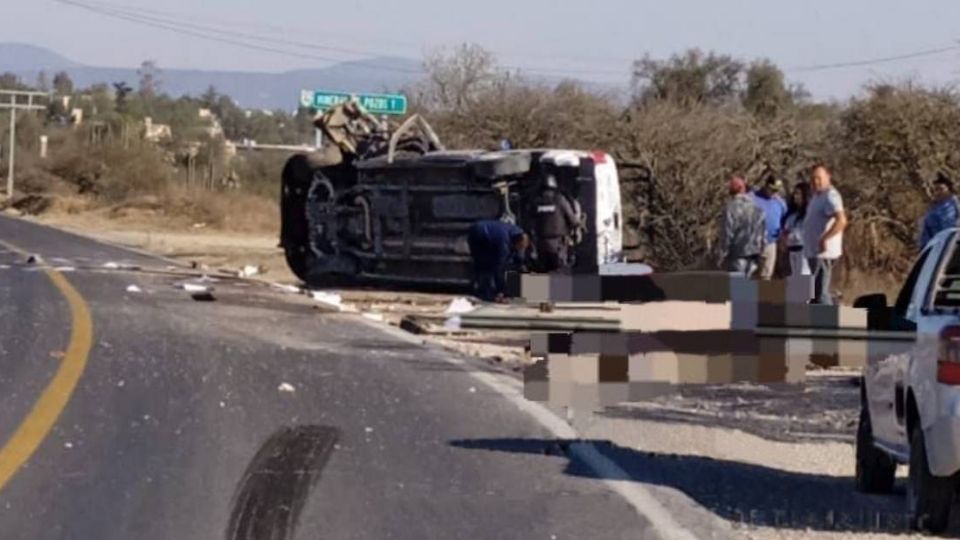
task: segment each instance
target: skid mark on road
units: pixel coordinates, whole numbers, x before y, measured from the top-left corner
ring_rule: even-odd
[[[226,540],[287,540],[293,538],[299,515],[310,493],[328,460],[339,437],[339,432],[336,428],[324,426],[297,426],[283,428],[270,437],[252,460],[239,484],[233,501],[230,520],[226,533]]]
[[[68,303],[71,316],[71,336],[60,366],[30,411],[0,451],[0,491],[31,457],[49,433],[68,403],[77,384],[84,371],[92,344],[93,324],[89,308],[83,298],[61,273],[49,268],[42,268],[44,272]],[[21,249],[0,239],[0,245],[24,256],[28,255]]]

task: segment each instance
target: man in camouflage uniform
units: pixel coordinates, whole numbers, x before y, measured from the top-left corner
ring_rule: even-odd
[[[745,179],[735,175],[729,182],[728,188],[732,198],[728,203],[721,221],[718,248],[721,268],[729,272],[741,273],[749,277],[755,272],[766,243],[766,223],[764,213],[754,202],[747,192]]]

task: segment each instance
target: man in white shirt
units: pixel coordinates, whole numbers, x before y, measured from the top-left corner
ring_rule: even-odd
[[[833,263],[842,255],[842,240],[843,232],[847,225],[847,218],[843,206],[842,197],[832,185],[831,175],[825,165],[819,164],[812,169],[811,184],[813,195],[809,203],[803,225],[804,251],[814,276],[814,297],[811,303],[831,305],[833,301],[830,291]]]

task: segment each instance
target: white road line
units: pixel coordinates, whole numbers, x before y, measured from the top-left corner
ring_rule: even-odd
[[[592,442],[576,442],[569,446],[570,453],[587,466],[612,490],[625,499],[637,513],[650,522],[651,528],[661,540],[698,540],[695,535],[682,527],[648,489],[638,482],[631,480],[629,474],[599,451]],[[559,439],[576,440],[580,436],[569,424],[541,404],[526,399],[523,395],[523,383],[501,375],[489,372],[464,369],[472,376],[531,416]],[[402,330],[356,317],[360,322],[389,333],[407,342],[423,344],[423,340]],[[467,362],[453,355],[443,354],[443,358],[450,363],[466,369]]]

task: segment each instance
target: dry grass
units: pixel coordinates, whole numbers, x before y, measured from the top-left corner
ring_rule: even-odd
[[[213,228],[234,232],[264,233],[278,231],[280,221],[279,206],[276,200],[257,195],[239,191],[211,191],[203,189],[170,185],[159,196],[163,214],[172,220],[182,222],[188,226],[200,223]]]

